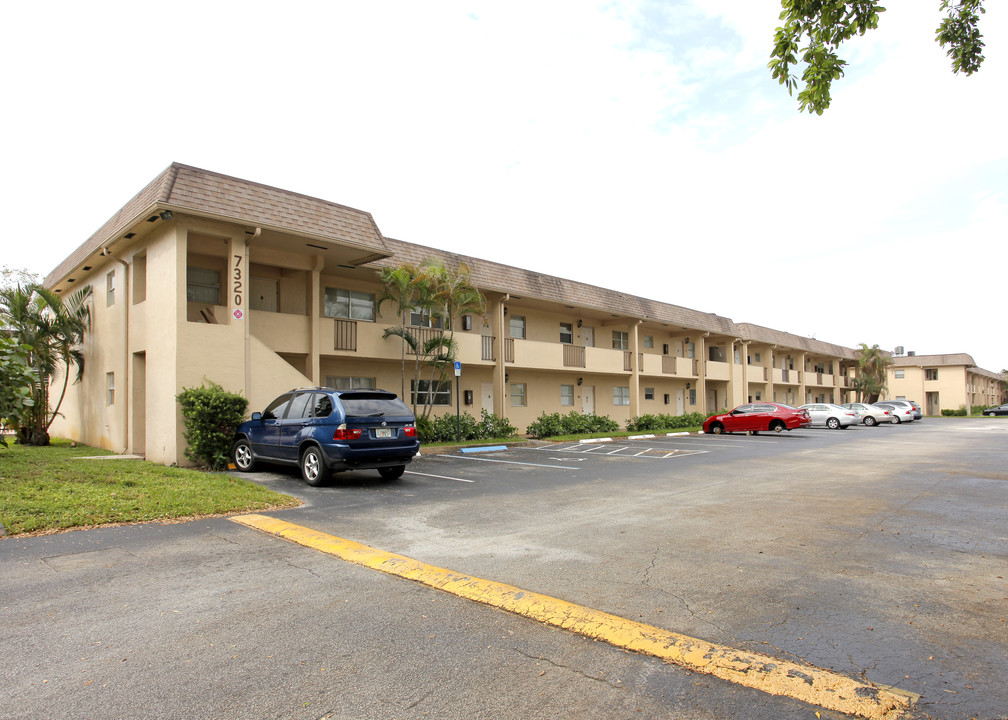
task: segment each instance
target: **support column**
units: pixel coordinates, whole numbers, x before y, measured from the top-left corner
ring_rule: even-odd
[[[640,319],[631,326],[630,339],[631,361],[630,392],[630,403],[629,410],[631,418],[639,416],[640,398],[640,362],[638,342]]]
[[[320,328],[322,315],[321,298],[321,284],[320,277],[324,264],[323,256],[317,256],[310,274],[310,282],[311,294],[309,300],[309,311],[310,331],[308,369],[308,375],[314,385],[319,386],[323,385],[320,373]]]
[[[496,362],[493,375],[493,385],[495,413],[502,418],[508,418],[509,414],[506,402],[508,398],[505,378],[506,374],[505,353],[505,333],[509,333],[509,326],[505,311],[506,294],[493,303],[493,319],[492,326],[495,331],[494,350]]]

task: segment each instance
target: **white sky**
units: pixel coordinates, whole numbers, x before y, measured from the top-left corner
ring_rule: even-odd
[[[847,76],[834,84],[833,107],[820,117],[803,114],[766,68],[780,7],[777,0],[478,1],[410,2],[97,2],[6,3],[0,13],[3,153],[0,168],[0,215],[5,233],[0,264],[47,274],[173,160],[371,211],[384,235],[578,280],[853,347],[860,342],[930,353],[967,352],[989,371],[1008,367],[1004,328],[1008,221],[1008,6],[991,0],[982,19],[987,59],[977,75],[956,77],[934,37],[940,0],[893,0],[878,30],[846,46]]]

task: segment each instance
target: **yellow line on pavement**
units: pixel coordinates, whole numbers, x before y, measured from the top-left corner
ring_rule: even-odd
[[[656,657],[668,662],[775,695],[785,696],[835,711],[877,720],[893,720],[909,709],[916,696],[896,689],[873,685],[830,671],[697,639],[548,596],[441,568],[260,514],[232,517],[234,522],[331,554],[350,562],[417,582],[626,649]]]

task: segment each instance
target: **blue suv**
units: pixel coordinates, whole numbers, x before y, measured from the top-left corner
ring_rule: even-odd
[[[292,389],[271,402],[262,413],[256,412],[237,429],[232,450],[233,463],[241,472],[253,471],[259,461],[299,466],[304,480],[311,486],[323,485],[333,472],[357,469],[377,469],[382,478],[389,480],[401,477],[406,466],[419,451],[420,445],[413,413],[394,393],[381,390],[361,390],[343,391],[326,387]]]

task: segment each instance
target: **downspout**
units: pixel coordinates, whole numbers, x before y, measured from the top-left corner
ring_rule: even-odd
[[[244,369],[245,373],[244,384],[245,398],[251,402],[251,365],[250,342],[250,331],[251,315],[247,305],[244,326]],[[251,264],[248,254],[250,244],[255,240],[261,236],[261,227],[256,227],[254,232],[244,240],[246,268],[248,270]],[[246,272],[246,282],[249,282],[249,272]],[[251,297],[250,292],[246,296]]]
[[[119,257],[112,254],[110,247],[105,247],[101,252],[102,256],[108,257],[122,265],[124,272],[124,282],[123,301],[125,318],[124,323],[124,385],[126,389],[126,401],[124,405],[124,434],[123,453],[130,450],[130,407],[132,403],[133,394],[130,390],[130,364],[131,359],[129,342],[130,336],[129,330],[130,318],[129,308],[131,300],[130,296],[129,267],[128,263]]]

